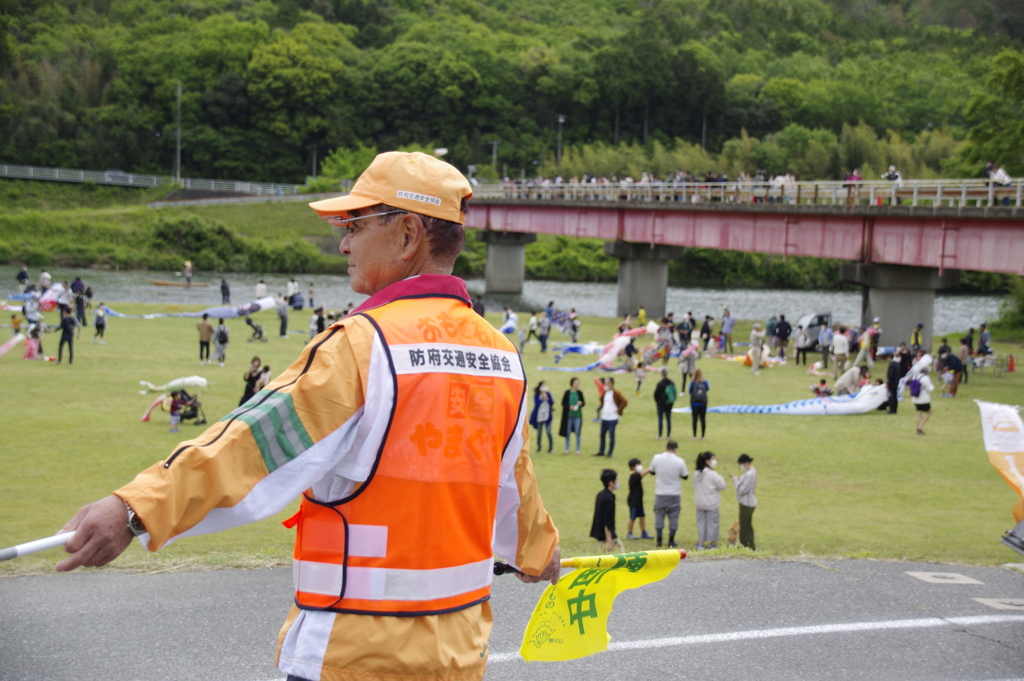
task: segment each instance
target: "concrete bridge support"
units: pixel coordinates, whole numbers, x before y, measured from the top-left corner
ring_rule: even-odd
[[[666,302],[668,279],[668,263],[670,259],[682,257],[684,251],[683,247],[658,245],[652,248],[649,244],[614,241],[604,243],[605,253],[619,259],[617,315],[622,316],[635,313],[639,305],[643,305],[647,312],[648,319],[659,319],[666,314]]]
[[[862,325],[870,325],[875,317],[881,318],[882,333],[880,340],[881,345],[894,346],[906,341],[909,348],[911,334],[918,323],[923,323],[923,347],[930,349],[933,335],[933,316],[936,291],[954,286],[960,282],[960,271],[947,269],[940,277],[938,269],[884,264],[842,263],[841,268],[841,281],[863,285],[862,302]]]
[[[525,245],[536,241],[536,235],[531,233],[500,232],[488,230],[478,231],[478,239],[488,244],[485,271],[485,292],[489,294],[497,293],[514,294],[522,294],[525,271]]]

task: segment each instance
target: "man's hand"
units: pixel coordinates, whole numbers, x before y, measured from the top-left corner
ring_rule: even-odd
[[[127,526],[127,508],[125,502],[119,497],[111,495],[81,508],[75,516],[62,528],[61,532],[77,531],[75,535],[66,545],[65,549],[71,556],[57,564],[55,568],[57,572],[68,572],[81,566],[96,567],[105,565],[119,556],[129,545],[134,537]]]
[[[561,563],[560,549],[556,547],[555,551],[549,564],[542,572],[539,576],[528,575],[521,572],[515,574],[523,583],[537,583],[543,581],[548,581],[553,585],[557,583],[560,577]]]

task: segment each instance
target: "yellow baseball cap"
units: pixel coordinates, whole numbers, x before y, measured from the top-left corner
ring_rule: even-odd
[[[463,200],[472,198],[472,188],[464,176],[453,166],[439,159],[420,152],[407,153],[394,151],[378,154],[369,167],[361,174],[348,195],[313,202],[309,204],[321,217],[348,216],[350,211],[386,204],[407,211],[463,224],[466,216],[461,209]]]

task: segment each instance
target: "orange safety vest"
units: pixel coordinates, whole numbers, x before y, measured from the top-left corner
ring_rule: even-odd
[[[369,478],[346,498],[329,502],[315,500],[311,492],[305,494],[298,513],[288,524],[298,524],[293,567],[297,606],[305,609],[376,615],[411,616],[438,614],[462,609],[488,599],[493,572],[492,544],[503,453],[522,424],[525,374],[515,346],[488,324],[462,300],[441,296],[398,300],[360,313],[373,323],[386,352],[372,352],[371,364],[385,356],[394,382],[394,404],[390,415],[364,413],[363,418],[389,418],[381,449]]]

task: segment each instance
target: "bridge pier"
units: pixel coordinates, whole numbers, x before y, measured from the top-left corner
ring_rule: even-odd
[[[525,244],[536,242],[537,236],[531,233],[501,232],[489,230],[482,230],[477,233],[478,239],[487,244],[487,258],[485,268],[485,293],[522,294],[525,274]]]
[[[909,345],[911,334],[919,322],[924,324],[922,343],[924,348],[931,350],[933,331],[933,316],[936,291],[954,286],[960,282],[960,271],[946,269],[941,277],[937,268],[930,268],[883,264],[843,263],[841,267],[841,281],[863,285],[862,302],[862,325],[870,325],[875,317],[881,317],[882,333],[880,339],[880,345],[896,346],[902,341]]]
[[[643,305],[647,312],[648,319],[659,319],[665,316],[668,279],[668,260],[681,257],[684,251],[683,247],[658,245],[652,247],[648,244],[611,241],[604,244],[605,253],[619,259],[617,314],[621,316],[635,313],[639,305]]]

